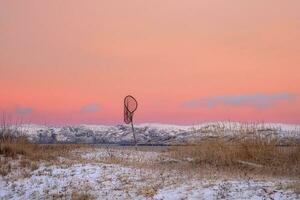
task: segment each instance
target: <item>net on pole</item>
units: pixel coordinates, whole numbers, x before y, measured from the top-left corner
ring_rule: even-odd
[[[133,96],[129,95],[124,98],[124,122],[127,124],[131,124],[134,139],[135,145],[136,150],[137,148],[137,143],[134,130],[133,121],[133,116],[135,111],[136,111],[138,104],[136,100]]]

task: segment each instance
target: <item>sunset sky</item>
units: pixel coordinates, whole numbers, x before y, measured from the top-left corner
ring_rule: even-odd
[[[134,119],[137,123],[152,122],[179,124],[194,124],[206,121],[231,120],[236,121],[300,123],[300,0],[294,0],[127,0],[63,0],[28,0],[24,1],[10,0],[0,0],[0,110],[26,122],[48,124],[118,124],[123,123],[123,98],[128,94],[135,96],[139,103]]]

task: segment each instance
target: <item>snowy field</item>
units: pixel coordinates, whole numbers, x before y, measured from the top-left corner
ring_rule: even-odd
[[[195,199],[283,199],[300,199],[291,187],[297,180],[285,178],[271,178],[255,176],[251,177],[233,176],[217,173],[206,174],[205,172],[195,174],[169,167],[162,167],[161,163],[172,163],[173,161],[164,151],[140,150],[136,151],[132,149],[120,148],[110,148],[86,148],[74,150],[69,157],[61,157],[58,161],[51,163],[40,163],[36,169],[30,170],[22,169],[17,167],[9,174],[5,176],[0,176],[0,199],[93,199],[154,199],[158,200]],[[19,162],[17,161],[9,160],[6,162]]]

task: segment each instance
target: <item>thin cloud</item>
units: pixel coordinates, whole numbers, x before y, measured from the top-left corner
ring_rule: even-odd
[[[189,108],[202,107],[214,107],[220,105],[241,106],[250,106],[258,108],[265,108],[273,106],[280,102],[289,101],[293,100],[296,96],[295,94],[287,93],[268,94],[258,93],[259,94],[239,95],[217,96],[188,101],[184,103],[184,106]]]
[[[99,105],[97,104],[90,104],[83,106],[81,109],[82,112],[93,113],[94,112],[98,112],[99,110]]]
[[[29,107],[19,107],[17,108],[16,108],[15,112],[20,115],[28,115],[32,113],[33,112],[33,108]]]

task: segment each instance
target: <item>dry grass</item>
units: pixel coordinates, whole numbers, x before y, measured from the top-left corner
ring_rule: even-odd
[[[191,161],[189,166],[197,168],[202,167],[206,167],[218,169],[224,169],[244,171],[258,171],[270,173],[274,175],[300,176],[300,146],[286,147],[277,146],[278,140],[274,138],[267,138],[257,135],[238,141],[229,141],[222,139],[217,139],[204,141],[194,144],[183,146],[174,147],[170,149],[170,155],[177,159]]]
[[[71,199],[74,200],[92,200],[96,198],[94,197],[90,194],[86,192],[83,193],[75,192],[76,191],[72,192]]]
[[[59,145],[61,144],[53,145],[40,145],[31,143],[24,137],[10,137],[6,136],[5,138],[0,138],[0,176],[8,176],[11,174],[14,176],[20,176],[25,177],[30,176],[30,172],[35,170],[39,168],[40,162],[51,164],[56,164],[60,162],[59,157],[69,157],[71,150],[72,150],[79,145]],[[16,171],[21,171],[20,175],[15,174]]]
[[[147,185],[139,189],[138,194],[149,198],[153,198],[156,195],[159,188],[159,186],[157,185]]]
[[[300,182],[295,182],[290,184],[289,184],[283,187],[283,189],[291,190],[297,194],[300,199]]]
[[[295,182],[292,186],[292,190],[297,194],[300,195],[300,184],[298,181],[296,184]]]
[[[79,148],[81,146],[79,145],[66,145],[62,144],[44,145],[35,144],[30,142],[24,137],[10,137],[6,136],[8,137],[0,138],[0,154],[5,155],[3,156],[15,158],[19,155],[20,155],[30,160],[38,161],[41,160],[48,161],[57,159],[59,156],[63,156],[75,148]]]
[[[0,174],[1,176],[5,176],[9,174],[12,170],[11,168],[12,168],[11,164],[9,163],[7,163],[0,161]]]
[[[53,144],[47,145],[37,144],[30,142],[18,128],[18,126],[14,126],[8,125],[3,119],[0,123],[0,176],[6,177],[10,179],[29,176],[32,174],[30,172],[35,170],[39,168],[40,163],[44,163],[48,165],[59,164],[64,164],[64,166],[67,166],[75,160],[71,152],[75,149],[84,148],[86,147],[86,145],[74,144]]]
[[[12,126],[10,121],[8,117],[4,114],[3,114],[0,125],[0,155],[3,155],[5,157],[17,158],[19,156],[25,157],[27,159],[36,161],[43,160],[47,161],[56,159],[59,156],[63,155],[72,149],[73,149],[72,145],[40,145],[29,142],[28,140],[22,133],[18,128],[18,125]],[[25,166],[25,163],[21,164]]]
[[[71,151],[76,148],[81,148],[83,145],[72,144],[68,145],[63,144],[43,145],[36,144],[32,143],[16,129],[2,124],[0,128],[0,176],[6,176],[15,171],[21,169],[23,176],[25,177],[29,175],[31,171],[38,169],[40,161],[45,162],[50,164],[54,164],[60,162],[59,157],[69,157]]]

